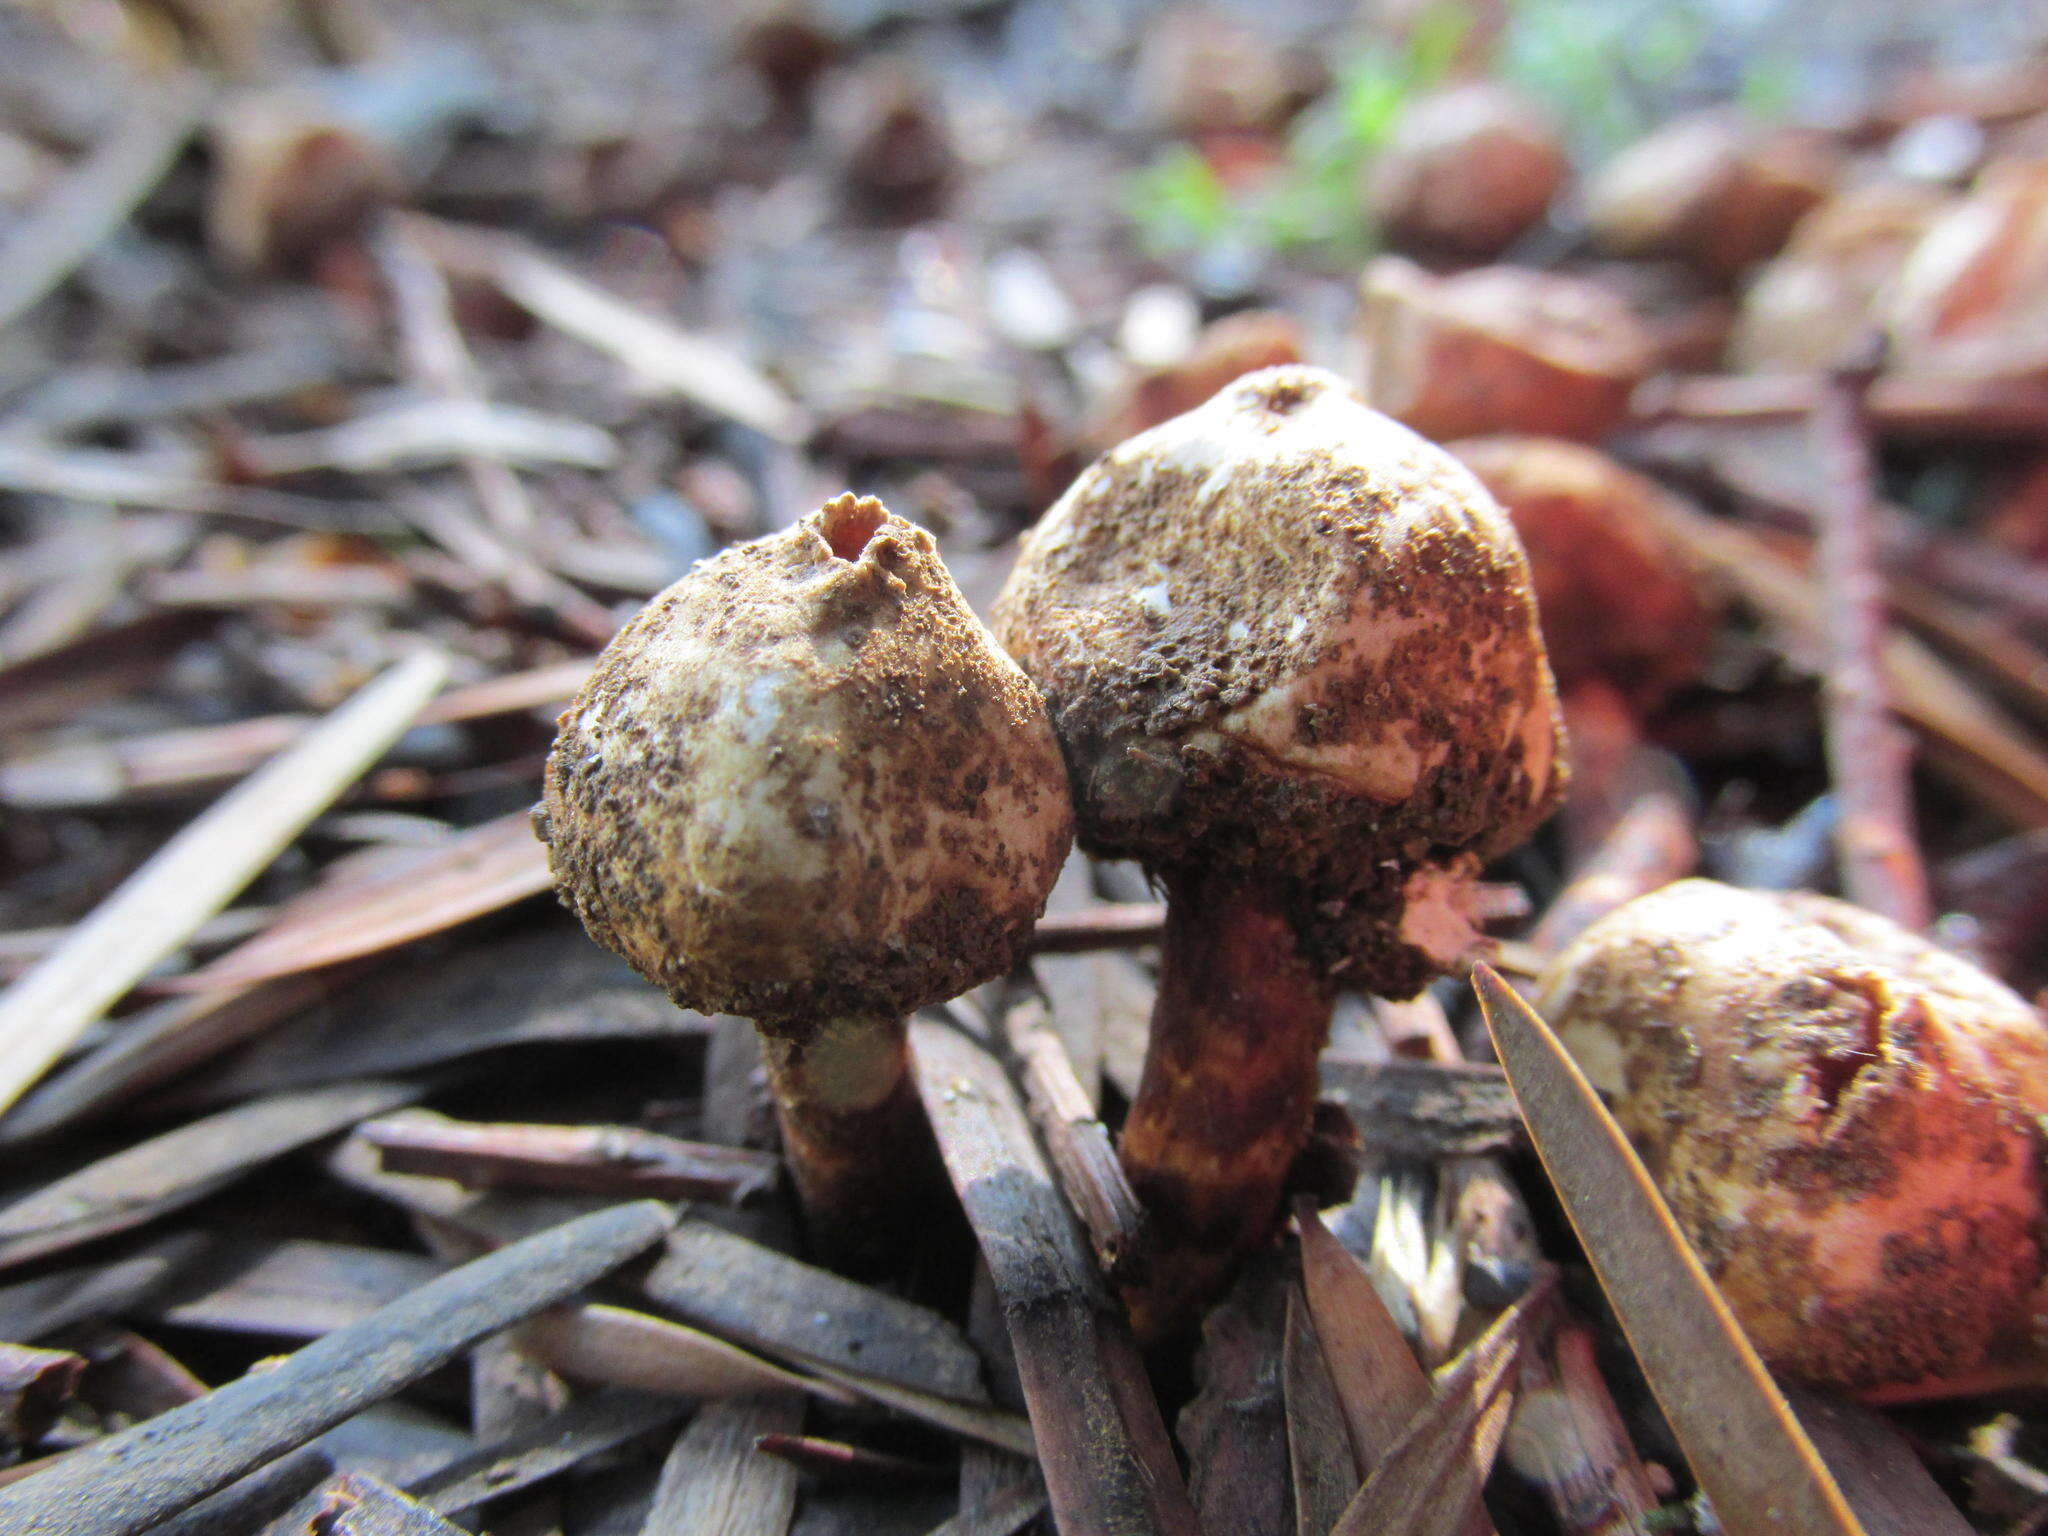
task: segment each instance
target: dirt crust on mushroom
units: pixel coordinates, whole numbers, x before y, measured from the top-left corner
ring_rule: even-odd
[[[2029,1294],[2042,1277],[2041,1179],[2034,1117],[2048,1108],[2048,1029],[2022,1000],[1984,973],[1878,916],[1823,896],[1751,892],[1691,879],[1631,902],[1597,923],[1557,958],[1544,977],[1538,1004],[1612,1108],[1755,1344],[1775,1369],[1797,1378],[1858,1388],[1954,1376],[1980,1364],[1996,1337],[2023,1323]]]
[[[1457,896],[1484,859],[1521,841],[1554,803],[1561,785],[1561,745],[1554,689],[1538,635],[1528,567],[1509,523],[1471,474],[1440,450],[1371,408],[1340,378],[1312,367],[1278,367],[1245,376],[1198,409],[1128,441],[1096,462],[1027,536],[993,620],[997,634],[1045,692],[1068,757],[1084,844],[1101,855],[1135,857],[1166,879],[1235,869],[1274,885],[1314,961],[1327,972],[1389,995],[1408,995],[1443,967],[1466,937]]]
[[[582,692],[561,717],[537,821],[560,893],[594,935],[687,1007],[742,1014],[792,1038],[832,1015],[900,1014],[954,995],[1004,970],[1042,909],[1072,838],[1063,763],[1039,693],[975,618],[925,530],[847,494],[780,533],[723,551],[659,595],[607,646]]]

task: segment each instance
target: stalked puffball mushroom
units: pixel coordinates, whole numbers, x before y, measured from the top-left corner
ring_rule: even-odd
[[[993,618],[998,636],[1045,693],[1067,758],[1085,848],[1140,861],[1165,888],[1168,906],[1160,982],[1142,1085],[1123,1130],[1122,1155],[1147,1214],[1139,1269],[1125,1278],[1136,1327],[1156,1339],[1193,1324],[1241,1255],[1270,1232],[1285,1177],[1309,1130],[1317,1059],[1338,985],[1406,997],[1461,956],[1476,937],[1467,908],[1482,863],[1525,837],[1557,799],[1562,769],[1555,693],[1540,642],[1526,562],[1511,527],[1475,479],[1446,454],[1371,408],[1337,376],[1296,365],[1247,374],[1198,408],[1126,442],[1094,463],[1027,536]]]
[[[1446,445],[1475,474],[1510,517],[1529,557],[1547,651],[1560,687],[1568,695],[1580,684],[1596,680],[1613,689],[1636,711],[1652,711],[1674,690],[1697,678],[1704,665],[1721,608],[1703,575],[1666,531],[1660,513],[1667,493],[1597,450],[1553,438],[1501,436],[1463,440]]]
[[[1400,248],[1484,260],[1494,258],[1541,220],[1569,171],[1557,129],[1537,107],[1512,90],[1489,81],[1469,81],[1422,96],[1403,106],[1385,147],[1370,163],[1367,186],[1367,202],[1388,236]]]
[[[777,534],[727,549],[660,594],[613,639],[559,724],[537,820],[558,889],[592,934],[687,1008],[748,1016],[760,1025],[788,1163],[806,1210],[828,1248],[857,1249],[886,1229],[892,1198],[914,1182],[930,1143],[906,1070],[904,1016],[1003,973],[1041,910],[1072,840],[1072,818],[1060,752],[1038,692],[977,621],[924,530],[849,493]]]
[[[1627,304],[1609,289],[1584,279],[1512,266],[1486,267],[1438,278],[1400,257],[1383,257],[1370,263],[1363,274],[1357,328],[1364,361],[1365,394],[1376,407],[1435,441],[1498,432],[1532,433],[1598,442],[1617,428],[1628,415],[1630,396],[1655,362],[1656,340]]]
[[[1839,154],[1823,133],[1795,128],[1760,129],[1719,112],[1674,120],[1628,147],[1589,178],[1584,195],[1586,221],[1596,242],[1619,256],[1672,258],[1717,281],[1730,281],[1752,264],[1777,253],[1801,217],[1827,195],[1839,173]]]
[[[2024,1001],[1976,968],[1874,914],[1824,896],[1750,892],[1691,879],[1636,899],[1598,921],[1556,958],[1542,979],[1539,1006],[1614,1111],[1733,1310],[1768,1363],[1786,1377],[1858,1388],[1958,1377],[1980,1363],[1999,1337],[2026,1330],[2029,1296],[2041,1279],[2043,1206],[2036,1117],[2048,1109],[2048,1031]]]

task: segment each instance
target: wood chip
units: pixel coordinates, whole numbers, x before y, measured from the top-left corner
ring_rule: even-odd
[[[706,1406],[693,1420],[666,1459],[640,1536],[785,1536],[794,1513],[798,1477],[794,1466],[756,1450],[756,1441],[764,1435],[793,1433],[802,1426],[803,1398],[780,1395]]]
[[[365,1321],[327,1336],[262,1373],[246,1376],[191,1404],[86,1446],[46,1472],[0,1492],[0,1527],[57,1536],[137,1536],[140,1532],[436,1369],[470,1344],[582,1288],[656,1242],[669,1226],[669,1213],[653,1202],[637,1202],[570,1223],[487,1256],[429,1283]]]
[[[0,1109],[12,1104],[94,1020],[244,888],[301,830],[374,762],[406,728],[441,684],[447,664],[438,653],[423,649],[364,689],[286,753],[242,783],[179,833],[74,929],[64,944],[0,997]]]
[[[368,1081],[281,1095],[226,1111],[134,1145],[44,1187],[0,1211],[0,1268],[43,1257],[141,1224],[196,1201],[270,1161],[338,1133],[364,1119],[410,1101],[424,1090],[413,1084]]]
[[[551,889],[546,852],[534,834],[528,813],[519,810],[393,860],[382,873],[323,884],[286,904],[267,930],[205,967],[164,983],[177,990],[200,991],[241,987],[374,954],[482,917]]]
[[[646,1293],[665,1311],[691,1325],[808,1367],[823,1365],[961,1402],[987,1402],[978,1357],[957,1328],[939,1314],[808,1265],[702,1221],[684,1220],[670,1237],[667,1252],[645,1281]]]

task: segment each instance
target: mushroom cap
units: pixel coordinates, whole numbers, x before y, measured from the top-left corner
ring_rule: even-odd
[[[1591,675],[1606,680],[1639,709],[1653,709],[1673,691],[1700,675],[1720,611],[1706,579],[1665,531],[1659,515],[1667,493],[1593,448],[1549,438],[1501,436],[1458,441],[1447,446],[1482,482],[1510,517],[1528,555],[1550,662],[1562,688]]]
[[[997,634],[1044,691],[1066,752],[1084,844],[1105,855],[1135,857],[1166,878],[1219,875],[1264,883],[1284,905],[1313,963],[1387,995],[1407,995],[1457,957],[1473,936],[1458,901],[1482,860],[1519,842],[1555,804],[1563,778],[1557,702],[1537,629],[1527,566],[1510,525],[1476,480],[1444,452],[1372,409],[1338,377],[1294,365],[1246,375],[1195,410],[1133,438],[1095,462],[1028,535],[993,617]]]
[[[1794,128],[1759,129],[1724,113],[1710,112],[1672,121],[1629,146],[1588,179],[1584,195],[1586,219],[1596,242],[1624,257],[1662,256],[1680,260],[1712,279],[1729,279],[1780,249],[1800,218],[1827,195],[1839,171],[1839,155],[1823,134]]]
[[[1597,442],[1618,427],[1628,414],[1631,393],[1653,367],[1656,339],[1625,302],[1607,287],[1585,279],[1513,266],[1484,267],[1438,278],[1400,257],[1381,257],[1368,264],[1362,276],[1358,331],[1365,358],[1367,396],[1379,408],[1435,441],[1512,430]]]
[[[1956,1375],[1979,1363],[1995,1337],[2025,1320],[2029,1294],[2042,1275],[2040,1177],[2033,1117],[2048,1107],[2048,1030],[2025,1002],[1979,970],[1876,915],[1827,897],[1747,891],[1691,879],[1634,900],[1592,925],[1544,973],[1538,1004],[1614,1112],[1754,1343],[1773,1367],[1796,1378],[1860,1387]]]
[[[1465,81],[1419,97],[1404,107],[1391,130],[1389,142],[1368,168],[1368,202],[1393,239],[1403,246],[1486,259],[1496,256],[1540,220],[1567,176],[1568,164],[1555,127],[1535,105],[1515,91],[1490,81]]]
[[[592,934],[688,1008],[744,1014],[792,1038],[836,1015],[899,1015],[959,993],[1005,970],[1042,908],[1072,840],[1072,819],[1059,750],[1039,694],[977,621],[924,530],[885,511],[878,501],[842,496],[781,532],[721,552],[659,595],[613,639],[559,725],[538,820],[558,889]]]

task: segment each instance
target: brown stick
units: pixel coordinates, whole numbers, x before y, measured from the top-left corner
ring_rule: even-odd
[[[1229,889],[1219,882],[1183,880],[1171,890],[1150,1044],[1138,1095],[1123,1129],[1120,1153],[1144,1212],[1137,1253],[1122,1279],[1140,1340],[1157,1342],[1193,1328],[1243,1255],[1265,1240],[1276,1223],[1285,1174],[1307,1139],[1317,1088],[1316,1062],[1334,1005],[1327,980],[1301,956],[1289,921],[1264,893]]]
[[[468,1123],[420,1116],[382,1119],[362,1125],[360,1133],[378,1152],[385,1171],[450,1178],[471,1187],[542,1189],[672,1199],[698,1199],[737,1204],[774,1186],[780,1162],[764,1152],[680,1140],[633,1127]]]
[[[2048,387],[2022,380],[1987,380],[1937,375],[1889,375],[1875,380],[1868,403],[1873,423],[1887,435],[1914,439],[2037,440],[2048,436]],[[1669,420],[1730,422],[1795,417],[1817,410],[1829,382],[1805,374],[1732,376],[1713,375],[1654,380],[1641,388],[1632,404],[1640,424]]]
[[[1063,1536],[1143,1536],[1143,1532],[1194,1536],[1197,1521],[1143,1367],[1090,1262],[1073,1217],[1060,1199],[1013,1087],[990,1054],[954,1029],[920,1020],[910,1026],[915,1076],[950,1176],[983,1251],[1008,1323],[1055,1523]]]
[[[1813,411],[1812,428],[1830,492],[1825,501],[1817,548],[1818,574],[1825,599],[1828,663],[1824,684],[1826,746],[1840,808],[1837,837],[1843,885],[1848,898],[1913,930],[1924,929],[1930,917],[1926,878],[1913,832],[1908,741],[1891,716],[1882,659],[1887,624],[1883,583],[1877,569],[1872,470],[1863,393],[1868,381],[1845,373],[1830,378]]]

